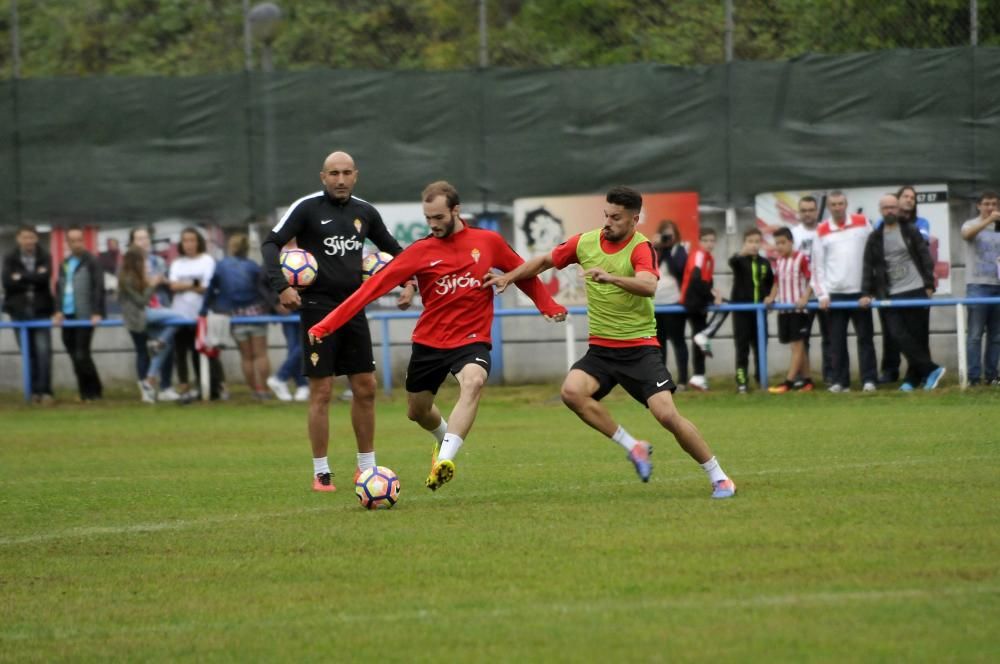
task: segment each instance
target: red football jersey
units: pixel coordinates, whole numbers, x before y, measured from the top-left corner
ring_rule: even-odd
[[[523,263],[523,259],[509,247],[498,233],[481,229],[466,227],[445,238],[426,237],[410,245],[309,331],[316,337],[325,337],[350,320],[368,304],[412,276],[416,276],[424,307],[412,335],[412,341],[435,348],[449,349],[477,342],[491,343],[490,329],[493,318],[494,289],[482,287],[484,277],[493,267],[508,272]],[[543,314],[552,316],[567,310],[554,301],[537,277],[515,283],[517,287],[527,294]]]

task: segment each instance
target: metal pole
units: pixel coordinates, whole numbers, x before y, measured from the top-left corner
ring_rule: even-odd
[[[768,364],[767,347],[768,343],[767,334],[767,321],[766,323],[767,309],[763,304],[756,311],[757,341],[757,347],[756,356],[761,388],[766,390],[768,387]]]
[[[962,303],[955,304],[956,314],[956,325],[958,374],[960,388],[964,390],[968,387],[968,371],[967,354],[966,321],[965,307]]]
[[[969,8],[970,12],[970,42],[972,46],[978,46],[978,0],[970,0]]]
[[[249,0],[243,0],[242,6],[243,8],[243,39],[244,43],[245,71],[250,73],[253,69],[252,42],[250,17],[249,15],[250,11]]]
[[[389,318],[382,318],[381,323],[381,332],[382,336],[381,345],[383,383],[385,396],[391,396],[392,390],[392,373],[391,360],[390,337]]]
[[[489,66],[488,49],[487,11],[487,5],[486,0],[479,0],[478,6],[479,12],[479,68],[485,68]]]
[[[725,15],[724,38],[724,48],[725,62],[731,62],[733,58],[734,36],[734,19],[733,0],[725,0]]]
[[[566,371],[568,374],[576,360],[575,349],[575,327],[572,316],[568,314],[565,321],[565,347]]]
[[[29,344],[29,328],[26,326],[21,326],[14,331],[19,335],[22,369],[22,383],[25,403],[31,402],[33,388],[31,376],[32,360]]]

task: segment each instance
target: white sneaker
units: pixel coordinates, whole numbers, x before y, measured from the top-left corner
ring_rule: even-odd
[[[292,396],[286,383],[275,376],[271,376],[266,379],[266,384],[280,401],[287,402],[292,400]]]
[[[349,387],[339,396],[339,400],[344,402],[348,402],[353,400],[353,392]]]
[[[693,389],[699,391],[709,391],[709,385],[706,378],[701,375],[695,375],[690,378],[688,385]]]
[[[877,389],[876,384],[872,382],[866,382],[863,386],[863,392],[875,392]]]
[[[833,393],[846,393],[850,392],[850,389],[839,384],[833,384],[828,388],[828,392]]]
[[[299,402],[304,402],[309,400],[310,396],[310,389],[308,385],[304,385],[297,388],[294,394],[294,401]]]
[[[156,391],[154,387],[143,380],[137,382],[140,391],[143,404],[144,403],[156,403]]]
[[[159,392],[157,396],[157,400],[162,401],[176,401],[180,399],[180,395],[171,387],[166,389]]]

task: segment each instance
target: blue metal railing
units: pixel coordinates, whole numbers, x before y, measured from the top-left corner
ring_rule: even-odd
[[[1000,305],[1000,297],[987,298],[957,298],[886,300],[872,300],[871,308],[901,308],[955,306],[960,381],[964,386],[965,364],[964,306],[973,305]],[[729,303],[710,307],[708,311],[755,311],[758,333],[757,357],[762,386],[767,388],[767,353],[766,316],[769,311],[791,311],[796,309],[795,305],[775,304],[768,307],[762,304],[746,303]],[[383,389],[389,395],[393,387],[391,363],[390,324],[391,320],[419,318],[419,311],[376,311],[367,313],[368,319],[379,321],[381,328],[380,354],[382,359]],[[31,375],[25,369],[30,366],[28,335],[30,329],[55,327],[49,319],[26,321],[0,321],[0,329],[10,328],[20,335],[20,348],[22,364],[22,383],[26,402],[31,399]],[[505,317],[532,316],[540,315],[536,310],[527,308],[507,309],[497,307],[494,312],[494,319],[491,332],[493,341],[492,364],[495,376],[503,376],[503,337],[501,319]],[[299,315],[282,316],[253,316],[232,318],[233,323],[272,323],[299,322]],[[572,316],[587,314],[585,306],[567,307],[571,315],[567,320],[567,363],[575,354],[572,348],[575,338]],[[860,309],[857,301],[837,301],[830,303],[830,309]],[[655,309],[657,313],[687,313],[680,305],[658,305]],[[62,327],[90,327],[90,320],[64,320]],[[97,327],[120,327],[124,323],[119,319],[100,320]],[[168,325],[194,325],[196,321],[178,318],[164,323]],[[806,309],[819,309],[818,303],[811,301]]]

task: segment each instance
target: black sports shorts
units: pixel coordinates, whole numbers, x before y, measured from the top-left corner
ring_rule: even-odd
[[[475,364],[484,368],[488,376],[491,369],[491,360],[490,355],[491,345],[483,342],[478,342],[450,349],[439,349],[417,343],[412,343],[412,352],[407,371],[405,384],[407,392],[414,393],[426,391],[436,394],[440,386],[449,374],[456,374],[466,365]]]
[[[346,324],[324,339],[320,344],[310,345],[308,335],[309,328],[322,320],[329,311],[318,309],[303,309],[300,311],[304,372],[307,377],[318,378],[374,372],[375,368],[369,328],[365,314],[361,312]]]
[[[805,340],[809,338],[812,319],[807,313],[794,311],[790,312],[779,312],[778,319],[778,333],[779,343],[786,344],[796,341]]]
[[[659,348],[655,346],[641,346],[625,348],[614,348],[590,345],[586,354],[573,365],[572,369],[578,369],[597,379],[599,383],[599,389],[592,395],[595,400],[601,400],[617,385],[621,385],[625,391],[637,401],[647,407],[647,400],[656,393],[663,391],[675,392],[676,386],[662,359]]]

